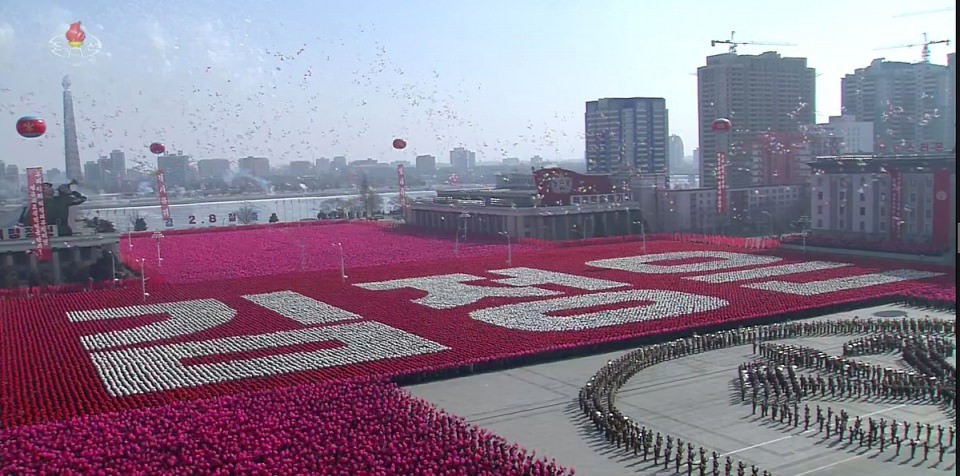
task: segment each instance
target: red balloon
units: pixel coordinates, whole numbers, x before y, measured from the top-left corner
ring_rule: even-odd
[[[397,138],[393,140],[392,144],[394,148],[400,150],[404,149],[407,145],[407,143],[402,139]]]
[[[159,155],[165,152],[165,147],[162,143],[156,142],[149,144],[149,149],[151,153]]]
[[[715,132],[727,132],[731,130],[732,124],[730,120],[725,118],[717,118],[712,123],[712,130]]]
[[[21,118],[17,121],[16,126],[17,132],[22,136],[26,138],[34,138],[42,136],[46,130],[46,124],[44,120],[33,116],[26,116]]]

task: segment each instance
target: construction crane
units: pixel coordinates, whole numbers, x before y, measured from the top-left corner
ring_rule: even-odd
[[[734,41],[735,31],[731,31],[730,38],[729,40],[711,40],[711,47],[716,46],[719,44],[724,44],[729,45],[729,53],[736,53],[738,45],[750,45],[773,46],[797,46],[791,43],[771,42],[762,42],[740,41]]]
[[[911,44],[907,44],[876,49],[879,50],[907,48],[922,46],[921,54],[922,56],[922,62],[926,63],[930,63],[930,45],[943,44],[949,46],[951,40],[938,40],[932,41],[928,39],[927,33],[923,33],[923,43]]]

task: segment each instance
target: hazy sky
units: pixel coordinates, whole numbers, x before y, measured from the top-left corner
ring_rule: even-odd
[[[629,0],[337,1],[164,0],[123,2],[94,0],[17,2],[1,0],[0,8],[0,159],[12,164],[63,168],[61,80],[66,73],[72,77],[83,162],[119,148],[131,158],[149,156],[146,145],[156,140],[198,158],[235,158],[246,155],[267,156],[276,162],[346,155],[350,160],[372,157],[387,161],[428,153],[446,159],[448,149],[460,145],[476,150],[480,161],[537,154],[550,158],[582,158],[584,102],[602,97],[635,96],[665,97],[670,113],[670,132],[682,136],[688,155],[697,144],[696,69],[705,63],[705,56],[726,51],[710,45],[710,39],[727,39],[732,29],[740,40],[796,43],[788,47],[741,46],[740,53],[755,54],[775,48],[786,56],[805,56],[818,73],[816,107],[819,121],[840,112],[840,77],[878,57],[906,61],[920,60],[920,47],[875,51],[881,47],[921,42],[924,31],[933,39],[951,39],[949,47],[933,46],[933,62],[944,64],[956,31],[953,2],[945,0],[806,1],[802,2],[735,0],[721,2]],[[104,46],[95,57],[66,59],[50,53],[49,41],[62,42],[68,25],[77,20]],[[47,119],[49,130],[42,139],[23,139],[14,131],[16,118],[30,113]],[[406,151],[391,150],[393,137],[407,139]]]

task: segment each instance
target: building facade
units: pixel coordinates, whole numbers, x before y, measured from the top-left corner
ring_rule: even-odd
[[[422,176],[431,176],[435,175],[437,171],[436,158],[432,155],[418,155],[415,159],[415,164],[416,172]]]
[[[197,161],[197,165],[198,175],[201,180],[218,179],[223,179],[229,174],[231,167],[230,161],[227,159],[202,159]]]
[[[168,187],[186,187],[189,182],[190,172],[190,157],[185,155],[178,151],[178,154],[171,154],[161,155],[157,157],[157,168],[163,171],[165,185]]]
[[[841,101],[845,114],[852,115],[859,121],[873,122],[875,134],[875,152],[883,154],[906,154],[930,152],[934,153],[949,150],[955,137],[954,126],[948,114],[949,107],[955,107],[955,101],[951,102],[949,95],[949,72],[947,66],[925,63],[890,62],[877,58],[867,67],[857,69],[843,78]]]
[[[486,190],[455,190],[437,191],[437,197],[413,201],[405,211],[405,222],[416,227],[449,232],[463,238],[476,234],[492,236],[505,232],[512,238],[528,238],[548,240],[566,240],[638,234],[644,230],[645,222],[632,193],[608,175],[586,175],[559,168],[539,169],[531,175],[533,181],[519,180],[508,181],[509,187]]]
[[[949,150],[955,150],[956,142],[956,126],[957,106],[956,83],[957,76],[956,67],[956,53],[951,53],[947,55],[948,80],[948,99],[949,105],[947,109],[947,114],[950,134],[945,147]]]
[[[289,175],[298,177],[303,176],[313,175],[315,173],[314,164],[309,161],[296,160],[298,161],[291,161],[289,165]]]
[[[810,165],[816,172],[812,180],[811,207],[811,230],[822,234],[897,242],[931,243],[946,248],[956,241],[956,160],[953,154],[932,154],[924,156],[903,156],[827,157],[819,158]]]
[[[457,147],[450,151],[449,155],[450,163],[454,173],[467,176],[472,173],[476,166],[476,153],[461,147]]]
[[[839,146],[835,153],[825,155],[866,154],[872,154],[874,150],[874,122],[857,120],[856,116],[849,114],[844,114],[840,116],[830,116],[827,123],[817,125],[817,130],[827,135],[836,137],[840,139]]]
[[[790,132],[803,130],[815,124],[815,70],[807,66],[807,58],[781,57],[777,52],[766,52],[759,55],[742,55],[727,53],[707,57],[705,66],[698,67],[699,146],[700,150],[700,182],[702,187],[714,189],[717,185],[717,154],[726,154],[726,185],[733,188],[752,186],[752,175],[749,167],[750,157],[738,153],[737,146],[744,136],[763,131]],[[713,131],[713,121],[718,118],[728,118],[732,124],[731,131]]]
[[[742,234],[775,234],[789,230],[793,222],[805,214],[809,189],[807,184],[792,184],[726,189],[726,194],[729,211],[727,217],[717,214],[717,190],[708,188],[662,190],[657,193],[654,203],[641,205],[645,214],[654,216],[657,229],[668,232],[717,233],[724,232]]]
[[[266,158],[248,156],[238,160],[238,170],[254,178],[266,178],[270,176],[270,161]]]
[[[668,112],[664,98],[635,97],[637,98],[607,98],[587,102],[585,116],[585,155],[587,173],[619,173],[669,175],[668,120]]]

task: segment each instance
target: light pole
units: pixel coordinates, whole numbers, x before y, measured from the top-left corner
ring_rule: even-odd
[[[347,278],[345,271],[345,267],[343,247],[341,242],[333,243],[333,246],[337,247],[339,251],[340,270],[341,278],[342,282],[345,283]]]
[[[467,221],[471,216],[471,215],[465,212],[464,212],[459,215],[459,218],[463,220],[463,229],[464,239],[466,242],[467,236]]]
[[[107,253],[111,258],[112,280],[114,288],[117,286],[118,281],[116,269],[116,259],[117,259],[112,250],[107,250]]]
[[[300,269],[302,273],[304,271],[305,263],[305,244],[303,243],[299,243],[299,246],[301,250]]]
[[[455,221],[456,236],[455,237],[455,247],[454,251],[455,256],[459,257],[460,227],[460,221]],[[467,224],[466,219],[470,218],[471,215],[463,211],[457,218],[463,220],[463,226],[464,240],[466,240]]]
[[[128,243],[129,249],[132,253],[133,248],[132,237],[132,231],[131,226],[128,222]]]
[[[508,266],[512,266],[512,248],[510,236],[507,231],[502,231],[497,234],[499,234],[506,237],[507,245],[507,262]]]
[[[152,236],[156,241],[156,251],[157,257],[158,267],[162,265],[161,244],[161,240],[165,236],[160,232],[155,232]]]
[[[647,245],[645,233],[645,227],[644,222],[645,221],[642,220],[638,221],[633,221],[632,223],[640,226],[642,241],[642,245],[643,253],[646,254],[647,252]]]
[[[136,261],[140,264],[141,272],[141,284],[142,290],[143,300],[145,303],[149,295],[146,290],[146,279],[145,264],[146,258],[138,258]]]

